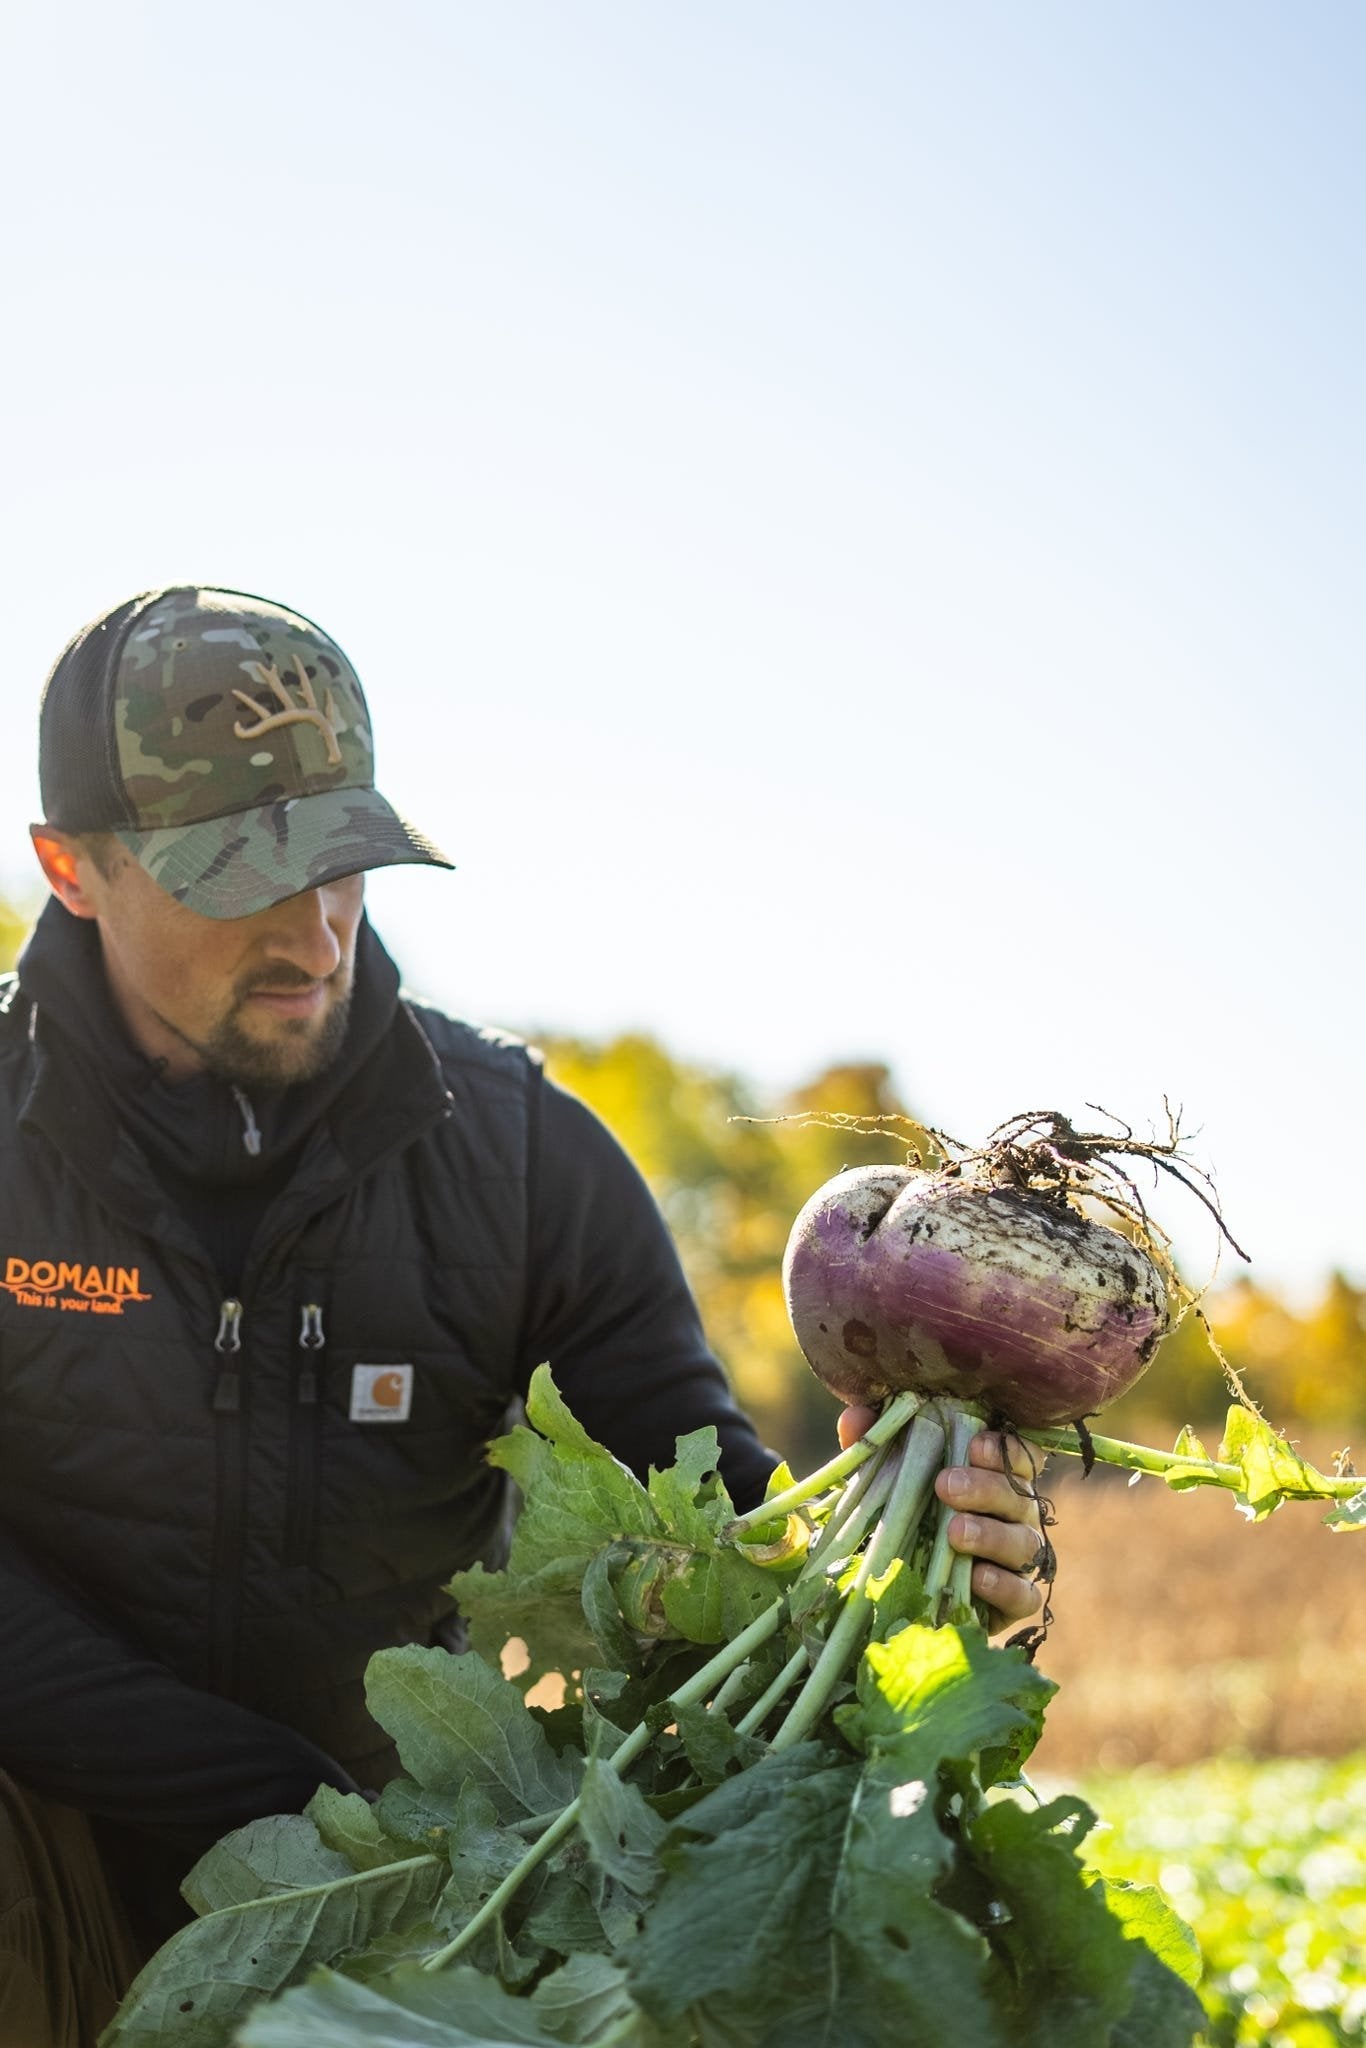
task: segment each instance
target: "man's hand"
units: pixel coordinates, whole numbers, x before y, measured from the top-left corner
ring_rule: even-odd
[[[993,1610],[993,1628],[1024,1621],[1041,1609],[1044,1594],[1032,1574],[1044,1542],[1038,1506],[1028,1491],[1017,1490],[1017,1481],[1029,1482],[1038,1464],[1016,1437],[983,1431],[971,1441],[968,1466],[943,1468],[935,1480],[936,1495],[955,1510],[948,1525],[951,1547],[976,1559],[972,1573],[972,1592]],[[844,1448],[861,1438],[876,1417],[876,1411],[864,1406],[845,1407],[838,1420],[838,1439]],[[1006,1468],[1003,1444],[1010,1446],[1010,1472]]]

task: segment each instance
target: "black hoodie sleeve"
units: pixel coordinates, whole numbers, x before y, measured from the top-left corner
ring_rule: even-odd
[[[323,1781],[345,1791],[357,1788],[325,1753],[291,1730],[236,1704],[193,1689],[124,1641],[36,1566],[7,1533],[0,1530],[0,1766],[31,1790],[105,1820],[165,1834],[183,1845],[185,1867],[223,1834],[258,1816],[300,1809]]]
[[[540,1083],[537,1127],[533,1127],[528,1310],[522,1353],[523,1383],[538,1363],[548,1362],[568,1406],[589,1432],[642,1477],[648,1467],[672,1464],[677,1436],[710,1423],[719,1431],[722,1476],[738,1508],[757,1504],[776,1460],[732,1399],[722,1367],[707,1346],[699,1316],[666,1225],[641,1175],[603,1124],[579,1101],[546,1080]]]

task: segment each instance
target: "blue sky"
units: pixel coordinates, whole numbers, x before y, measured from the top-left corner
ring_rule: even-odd
[[[74,626],[136,588],[193,576],[275,595],[317,617],[353,655],[372,698],[382,787],[448,848],[459,873],[376,876],[371,906],[411,983],[464,1013],[521,1028],[652,1028],[677,1050],[782,1087],[836,1056],[886,1057],[924,1115],[969,1138],[1024,1105],[1101,1103],[1143,1124],[1180,1099],[1260,1276],[1304,1291],[1333,1263],[1366,1276],[1359,887],[1362,866],[1363,200],[1366,18],[1356,6],[628,4],[239,4],[230,17],[155,1],[16,4],[0,19],[0,474],[9,622],[0,877],[27,886],[36,691]],[[1180,1203],[1162,1210],[1195,1267],[1213,1248]]]

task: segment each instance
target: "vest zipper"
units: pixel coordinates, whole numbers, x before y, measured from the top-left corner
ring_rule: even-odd
[[[244,1411],[245,1380],[239,1363],[243,1309],[240,1301],[228,1299],[220,1303],[218,1329],[212,1344],[218,1362],[212,1404],[216,1420],[216,1470],[217,1492],[211,1585],[209,1591],[209,1688],[230,1697],[235,1684],[242,1591],[246,1505],[246,1437]]]
[[[225,1300],[220,1307],[218,1330],[214,1340],[214,1349],[220,1358],[213,1399],[214,1411],[221,1413],[235,1413],[241,1407],[241,1376],[235,1361],[241,1349],[240,1329],[243,1311],[241,1303],[235,1300]]]
[[[308,1564],[312,1556],[319,1432],[321,1420],[318,1377],[319,1355],[325,1344],[321,1304],[313,1302],[302,1305],[295,1359],[294,1396],[290,1421],[289,1463],[284,1558],[286,1565]]]

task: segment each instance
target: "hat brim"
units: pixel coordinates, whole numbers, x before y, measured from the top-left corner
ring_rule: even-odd
[[[296,894],[371,868],[412,862],[446,868],[454,866],[427,837],[407,822],[372,788],[349,787],[286,800],[196,824],[145,831],[118,829],[115,835],[160,887],[191,910],[218,920],[250,916]]]

